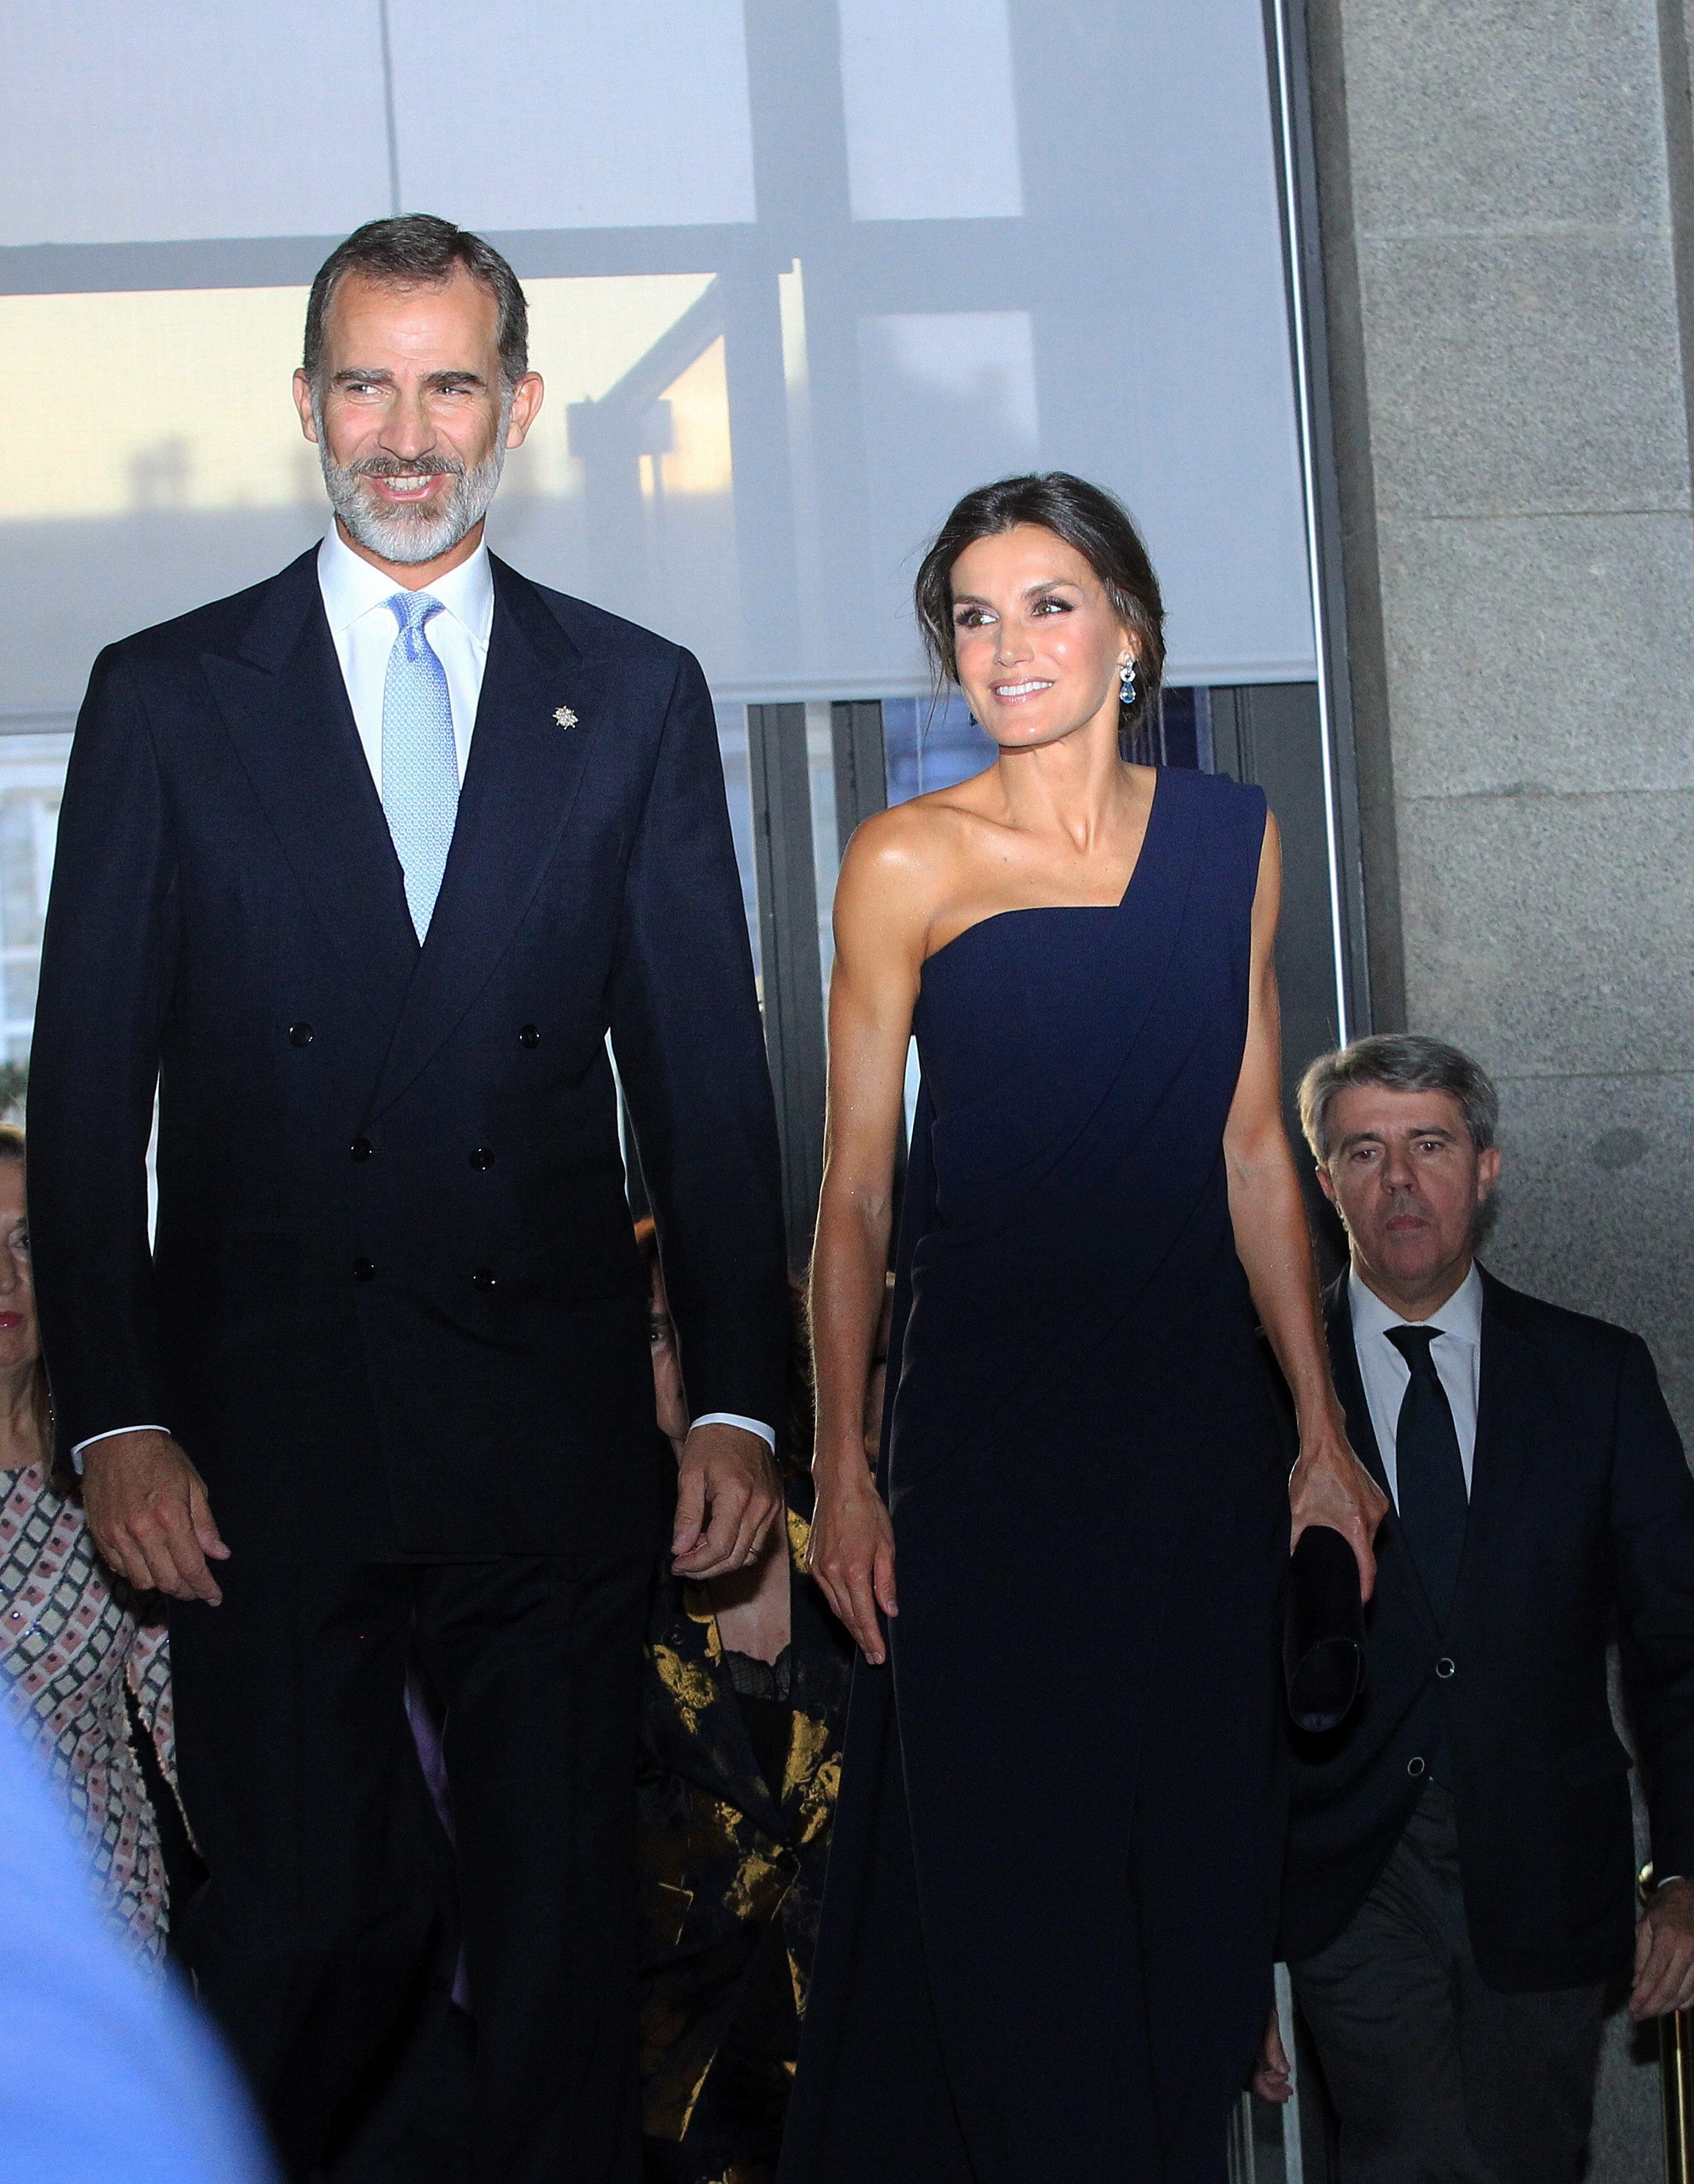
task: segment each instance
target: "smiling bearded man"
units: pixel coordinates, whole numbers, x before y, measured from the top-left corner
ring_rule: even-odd
[[[785,1280],[773,1112],[710,702],[698,665],[676,645],[527,581],[488,554],[482,526],[504,463],[540,407],[521,287],[497,252],[443,220],[416,215],[372,223],[335,251],[313,284],[295,397],[336,511],[323,545],[267,582],[109,649],[97,663],[70,760],[42,971],[31,1084],[31,1194],[42,1321],[61,1449],[84,1468],[88,1523],[114,1568],[170,1596],[181,1786],[211,1877],[185,1919],[184,1953],[254,2082],[293,2177],[473,2176],[479,2184],[628,2184],[638,2173],[632,1916],[633,1775],[641,1629],[671,1496],[655,1468],[645,1273],[630,1232],[609,1032],[664,1240],[665,1278],[696,1405],[676,1488],[675,1568],[702,1580],[746,1565],[781,1503],[768,1453],[784,1394]],[[466,2165],[403,2089],[430,2086],[462,1935],[476,2033]],[[458,1868],[450,1876],[402,1708],[412,1649],[443,1699]],[[149,1250],[146,1152],[159,1094],[158,1240]]]

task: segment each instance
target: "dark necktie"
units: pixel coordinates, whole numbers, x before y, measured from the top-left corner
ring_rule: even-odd
[[[1399,1518],[1420,1578],[1439,1623],[1445,1623],[1450,1609],[1462,1555],[1468,1514],[1468,1497],[1460,1447],[1450,1404],[1431,1357],[1432,1340],[1443,1331],[1437,1327],[1400,1325],[1385,1331],[1405,1360],[1411,1373],[1396,1426],[1396,1497]]]

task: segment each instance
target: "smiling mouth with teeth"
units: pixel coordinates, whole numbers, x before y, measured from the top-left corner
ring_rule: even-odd
[[[1042,680],[1034,680],[1014,683],[993,686],[995,697],[1002,701],[1013,700],[1039,693],[1052,687],[1051,682]]]

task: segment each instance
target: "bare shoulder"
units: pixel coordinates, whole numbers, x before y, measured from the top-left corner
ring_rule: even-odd
[[[864,821],[851,837],[842,866],[837,907],[850,906],[864,897],[873,896],[928,911],[955,882],[960,861],[968,855],[972,832],[981,823],[970,793],[975,783],[967,783],[953,788],[933,792],[889,808]]]

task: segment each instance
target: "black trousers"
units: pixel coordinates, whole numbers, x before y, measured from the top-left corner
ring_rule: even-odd
[[[1341,2184],[1575,2184],[1590,2130],[1603,2010],[1603,1986],[1507,1995],[1485,1986],[1470,1951],[1462,1897],[1452,1794],[1431,1782],[1364,1903],[1344,1932],[1326,1950],[1289,1967],[1296,2000],[1311,2029],[1340,2121]]]
[[[343,1563],[311,1554],[268,1560],[248,1546],[220,1570],[224,1604],[174,1611],[172,1636],[181,1781],[209,1877],[189,1908],[183,1951],[254,2086],[292,2179],[345,2176],[397,2184],[631,2184],[639,2175],[633,1966],[634,1763],[642,1636],[652,1560],[531,1557],[464,1563]],[[458,1843],[450,1854],[426,1792],[403,1705],[404,1683],[413,1645],[447,1706],[443,1741]],[[476,2029],[466,2118],[453,2115],[449,1998],[461,1934]]]

